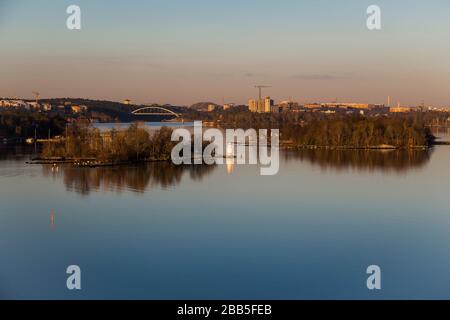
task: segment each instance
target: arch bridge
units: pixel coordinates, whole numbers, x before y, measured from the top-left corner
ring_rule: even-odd
[[[171,116],[180,117],[180,114],[177,113],[173,111],[163,107],[151,106],[145,106],[147,107],[142,107],[131,112],[131,114],[138,116],[143,115],[147,115],[152,116],[150,115],[156,116],[154,115],[161,116]]]

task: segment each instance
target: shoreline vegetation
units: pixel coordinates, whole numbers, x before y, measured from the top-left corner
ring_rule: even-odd
[[[0,110],[0,143],[3,138],[4,139],[18,143],[24,143],[28,138],[35,137],[45,138],[59,136],[63,134],[67,123],[67,119],[61,115],[55,114],[50,115],[41,113],[10,110]]]
[[[280,148],[291,150],[314,149],[341,150],[387,150],[410,149],[427,149],[438,143],[423,119],[419,115],[407,117],[371,117],[353,116],[319,117],[309,119],[292,117],[275,120],[271,115],[257,115],[249,113],[238,113],[223,118],[218,128],[253,128],[257,129],[270,128],[280,130]],[[172,148],[179,142],[171,142],[172,129],[164,127],[151,133],[133,122],[127,130],[120,130],[101,131],[88,125],[73,124],[66,127],[65,136],[57,141],[49,141],[44,143],[41,155],[30,162],[35,164],[68,163],[77,166],[95,167],[100,166],[112,166],[161,161],[170,161]]]
[[[171,141],[172,129],[163,127],[151,134],[137,124],[132,124],[128,129],[119,131],[114,129],[106,132],[102,132],[98,129],[90,126],[85,126],[73,125],[67,128],[66,137],[56,142],[46,142],[43,147],[41,156],[33,159],[31,163],[36,164],[67,163],[77,166],[95,167],[102,166],[111,166],[132,164],[161,161],[169,161],[171,156],[171,151],[175,143]]]
[[[331,149],[395,149],[418,148],[428,148],[434,145],[436,139],[427,126],[428,120],[421,114],[398,116],[367,117],[363,116],[345,115],[328,116],[309,114],[297,114],[287,113],[277,118],[272,115],[260,114],[230,114],[221,118],[221,127],[234,128],[279,128],[283,145],[295,149],[314,149],[318,148]]]

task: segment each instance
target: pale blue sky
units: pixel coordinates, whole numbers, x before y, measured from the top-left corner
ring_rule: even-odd
[[[394,103],[418,104],[422,102],[439,105],[450,105],[450,90],[446,87],[450,80],[450,2],[446,0],[421,1],[417,0],[345,0],[285,0],[277,1],[255,0],[190,0],[111,1],[101,0],[0,0],[0,96],[31,96],[32,91],[37,90],[47,97],[83,97],[118,100],[128,99],[143,103],[157,102],[187,105],[199,101],[231,102],[242,103],[256,94],[254,84],[268,84],[274,87],[265,92],[280,101],[291,97],[301,102],[326,101],[334,100],[383,103],[390,94]],[[66,7],[71,4],[78,4],[82,10],[82,31],[70,31],[65,27]],[[382,10],[382,30],[373,32],[366,29],[366,8],[371,4],[378,4]]]

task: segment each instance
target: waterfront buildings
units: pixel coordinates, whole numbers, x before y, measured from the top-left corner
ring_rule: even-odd
[[[75,105],[70,102],[66,102],[62,105],[52,104],[48,102],[44,102],[28,101],[16,99],[0,99],[0,110],[11,109],[24,110],[43,113],[49,113],[54,112],[68,114],[78,114],[83,113],[88,111],[88,107],[84,105]]]
[[[388,110],[392,113],[407,113],[413,111],[413,108],[409,107],[403,107],[399,106],[397,107],[392,107]]]
[[[318,103],[306,104],[303,106],[307,109],[329,108],[342,109],[358,109],[367,110],[372,109],[380,105],[378,105],[362,103],[343,103],[333,102],[331,103]]]
[[[374,104],[358,103],[325,103],[324,106],[327,107],[331,107],[347,109],[372,109],[376,106]]]
[[[429,111],[444,112],[450,112],[450,107],[430,107],[432,106],[425,108],[425,111]]]
[[[72,105],[71,108],[72,112],[76,114],[79,113],[86,112],[87,110],[87,106],[81,105]]]
[[[333,102],[331,103],[308,103],[303,105],[303,110],[306,111],[328,113],[326,114],[343,112],[347,114],[354,114],[358,113],[362,115],[371,114],[385,114],[389,112],[389,108],[382,104],[355,103],[343,103]]]
[[[52,111],[53,108],[51,104],[47,103],[43,103],[45,104],[42,104],[42,110],[46,112],[48,112]]]
[[[303,107],[307,109],[318,109],[322,107],[322,105],[318,103],[312,103],[308,104],[304,104]]]
[[[224,112],[225,111],[230,109],[234,107],[234,104],[224,104],[223,107]]]
[[[286,101],[282,101],[278,104],[280,111],[293,111],[299,109],[299,105],[298,103],[291,100],[284,100]]]
[[[12,100],[8,99],[3,99],[1,100],[0,101],[0,108],[24,108],[29,109],[30,107],[30,105],[26,102],[22,100],[18,100],[16,99]]]

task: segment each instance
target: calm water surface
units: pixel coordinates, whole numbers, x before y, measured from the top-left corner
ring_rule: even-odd
[[[258,166],[175,167],[166,163],[116,168],[81,169],[24,164],[30,156],[22,149],[0,149],[0,298],[25,299],[35,298],[92,299],[305,299],[450,298],[450,146],[438,146],[429,152],[370,151],[282,152],[280,173],[272,177],[260,176]],[[365,269],[373,263],[382,267],[382,290],[376,293],[367,291]],[[82,291],[74,292],[66,290],[66,267],[75,264],[82,269]],[[51,225],[52,211],[55,218]]]

